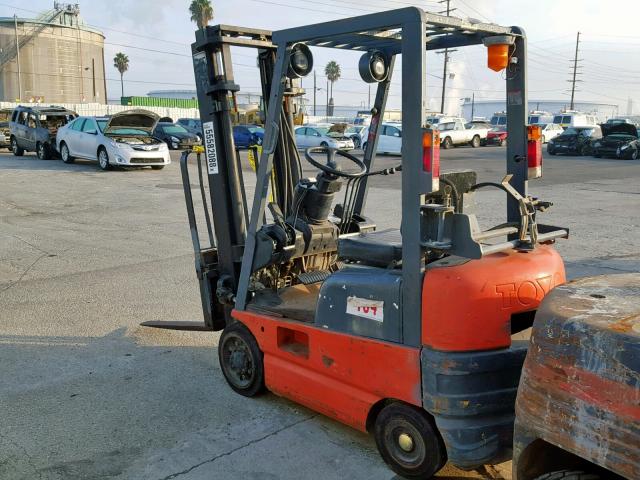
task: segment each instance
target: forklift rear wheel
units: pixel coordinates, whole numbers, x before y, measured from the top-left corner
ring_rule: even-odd
[[[444,466],[447,459],[445,447],[432,420],[424,410],[403,403],[397,402],[387,406],[381,411],[376,419],[374,430],[376,443],[381,456],[394,472],[406,478],[419,479],[429,479]]]
[[[534,480],[600,480],[601,478],[599,475],[582,471],[564,470],[545,474],[538,477]]]
[[[224,376],[228,383],[235,392],[247,397],[253,397],[265,391],[264,376],[263,355],[252,333],[240,322],[234,322],[226,327],[221,336],[218,348],[219,361]]]

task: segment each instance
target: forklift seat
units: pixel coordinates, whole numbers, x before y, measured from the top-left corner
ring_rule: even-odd
[[[348,261],[360,263],[366,265],[386,268],[390,267],[394,267],[400,264],[402,260],[402,237],[399,229],[389,229],[385,230],[362,233],[356,235],[340,238],[338,242],[338,258]]]

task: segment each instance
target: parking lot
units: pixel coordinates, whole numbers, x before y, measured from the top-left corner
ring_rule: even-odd
[[[0,155],[0,375],[5,381],[0,392],[0,417],[5,420],[0,431],[0,479],[200,479],[223,478],[288,479],[389,479],[393,477],[378,455],[371,438],[270,393],[255,400],[235,395],[222,379],[216,352],[218,334],[153,330],[138,325],[146,320],[200,320],[202,316],[176,152],[172,152],[173,163],[163,170],[116,170],[105,173],[89,161],[66,165],[59,160],[40,161],[32,153],[19,158],[5,152]],[[557,243],[570,277],[640,270],[640,161],[622,161],[584,157],[546,157],[544,179],[530,182],[531,193],[555,204],[538,222],[570,228],[570,239]],[[441,152],[443,169],[471,168],[478,171],[479,180],[500,181],[504,173],[504,147],[458,148]],[[382,226],[399,226],[399,175],[375,178],[369,197],[369,213]],[[486,226],[501,222],[504,212],[504,193],[489,191],[478,194],[478,218]],[[443,478],[487,478],[489,473],[463,473],[449,467],[438,475]],[[379,166],[399,165],[399,157],[381,157]],[[255,178],[245,161],[245,182],[250,186]]]

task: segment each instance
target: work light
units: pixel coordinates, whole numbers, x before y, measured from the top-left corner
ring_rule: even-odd
[[[307,76],[311,71],[313,67],[313,56],[308,46],[301,43],[297,43],[292,47],[287,75],[290,79],[299,78]]]
[[[359,64],[359,72],[361,77],[365,82],[370,83],[382,82],[387,79],[389,72],[389,67],[387,58],[384,53],[378,51],[366,52],[360,59]]]

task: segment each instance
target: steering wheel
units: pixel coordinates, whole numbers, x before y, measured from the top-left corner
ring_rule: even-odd
[[[360,159],[348,153],[341,150],[325,146],[321,146],[319,147],[313,147],[305,149],[305,157],[308,162],[320,170],[324,172],[337,177],[352,178],[357,178],[362,176],[367,173],[367,167]],[[359,171],[351,173],[340,170],[338,165],[335,161],[336,156],[344,157],[358,166]],[[320,163],[311,155],[320,153],[326,154],[327,159],[326,164]]]

